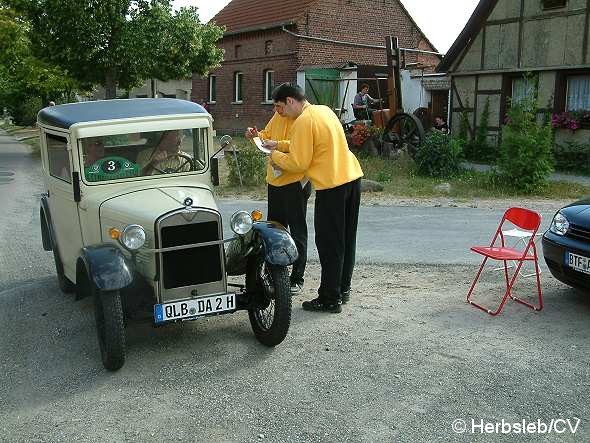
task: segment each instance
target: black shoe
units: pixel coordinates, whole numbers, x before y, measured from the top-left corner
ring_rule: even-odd
[[[350,290],[348,290],[341,293],[342,304],[347,304],[350,300]]]
[[[331,302],[327,303],[322,301],[318,298],[317,298],[310,301],[306,301],[302,303],[303,309],[307,311],[319,312],[340,313],[342,312],[342,307],[340,302]]]

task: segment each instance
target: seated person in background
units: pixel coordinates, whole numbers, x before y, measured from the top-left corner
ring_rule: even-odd
[[[101,137],[91,137],[85,141],[84,148],[84,167],[89,166],[101,159],[105,157],[105,150],[103,141]]]
[[[447,124],[445,120],[440,116],[436,116],[434,120],[433,126],[433,130],[434,129],[445,134],[449,134],[449,129]]]
[[[372,104],[379,103],[381,100],[372,98],[368,93],[369,89],[369,85],[365,83],[361,85],[361,89],[357,94],[354,99],[353,106],[353,110],[355,118],[361,120],[370,120],[369,105]]]
[[[192,158],[189,154],[180,150],[180,145],[182,142],[182,130],[169,130],[163,132],[159,142],[155,147],[146,149],[139,153],[136,162],[141,168],[141,175],[151,175],[163,173],[159,171],[174,172],[186,172],[192,170],[192,165],[185,157]]]

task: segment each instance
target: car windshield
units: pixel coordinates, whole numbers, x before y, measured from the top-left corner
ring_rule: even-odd
[[[164,174],[187,173],[202,171],[206,168],[207,150],[207,128],[196,128],[121,134],[84,138],[80,139],[80,145],[85,179],[89,182],[99,182]]]

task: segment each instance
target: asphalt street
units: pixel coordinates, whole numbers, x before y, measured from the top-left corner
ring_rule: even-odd
[[[15,442],[131,441],[276,442],[347,442],[520,441],[590,441],[590,322],[590,299],[543,274],[545,309],[538,314],[510,301],[501,316],[493,318],[463,302],[478,260],[468,246],[489,241],[503,210],[480,208],[362,206],[359,226],[358,259],[353,286],[353,298],[340,315],[322,315],[302,311],[300,301],[314,297],[319,281],[319,268],[313,247],[303,295],[293,299],[292,323],[286,341],[271,350],[255,341],[245,312],[153,329],[151,320],[129,322],[127,329],[127,362],[116,374],[105,371],[100,363],[92,300],[77,301],[57,289],[52,253],[42,251],[38,217],[40,194],[43,190],[40,161],[29,154],[28,148],[0,131],[0,355],[0,441]],[[235,209],[265,209],[265,202],[223,200],[218,202],[226,223]],[[503,286],[492,272],[484,278],[482,299],[494,304]],[[524,422],[534,425],[537,432],[515,432],[514,425]],[[312,204],[309,209],[310,247],[313,243]],[[501,435],[503,420],[511,426],[511,435]],[[525,279],[518,291],[531,291],[531,281]],[[480,431],[479,424],[497,426],[493,432]],[[543,213],[545,228],[553,214]],[[542,425],[553,427],[553,432],[542,432]]]

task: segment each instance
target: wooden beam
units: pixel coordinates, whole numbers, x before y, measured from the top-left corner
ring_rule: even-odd
[[[590,0],[587,0],[586,7],[586,12],[584,29],[583,42],[583,52],[582,56],[583,58],[583,62],[586,63],[588,62],[588,35],[590,27]]]
[[[524,22],[543,20],[549,19],[553,18],[568,17],[585,14],[586,12],[586,8],[582,8],[573,10],[565,11],[557,11],[528,17],[524,18]]]
[[[485,23],[487,25],[498,25],[516,23],[520,21],[521,17],[516,17],[512,18],[500,19],[494,20],[490,20]]]
[[[496,90],[481,90],[477,91],[477,94],[482,95],[498,95],[503,93],[503,91],[502,89],[498,89]]]
[[[573,66],[561,65],[542,67],[527,67],[523,69],[516,68],[496,69],[488,70],[468,71],[460,72],[456,71],[451,74],[457,77],[466,76],[470,76],[492,74],[518,73],[522,73],[523,71],[530,72],[557,71],[569,70],[584,69],[590,69],[590,64],[586,64],[582,65],[575,65]]]
[[[484,62],[485,64],[485,58],[486,38],[486,25],[484,25],[481,30],[482,34],[482,43],[481,54],[480,69],[485,69]]]
[[[473,124],[474,132],[477,125],[477,113],[478,95],[479,77],[477,74],[475,77],[475,86],[474,91],[475,89],[474,101]]]
[[[518,22],[519,24],[518,34],[517,61],[517,65],[520,69],[522,66],[522,61],[523,33],[524,27],[523,23],[524,15],[524,1],[526,0],[521,0],[520,7],[520,14]]]

